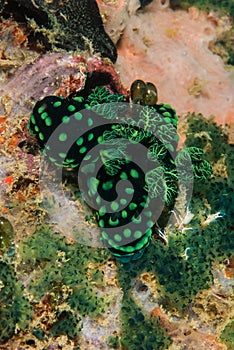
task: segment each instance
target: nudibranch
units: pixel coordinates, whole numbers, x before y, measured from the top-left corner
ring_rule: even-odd
[[[130,101],[123,95],[111,92],[104,86],[94,88],[91,92],[66,99],[58,96],[48,96],[36,103],[30,118],[28,125],[29,132],[36,137],[41,148],[51,162],[57,166],[71,168],[78,172],[79,186],[88,205],[94,209],[101,232],[101,238],[114,257],[124,263],[140,258],[151,241],[153,227],[164,208],[173,206],[178,190],[178,173],[177,168],[183,169],[182,165],[190,156],[193,163],[194,176],[198,178],[205,178],[210,175],[211,169],[209,163],[202,159],[202,151],[193,147],[187,152],[177,154],[178,135],[176,131],[178,118],[175,111],[169,104],[157,103],[157,91],[155,85],[138,80],[132,83],[130,91]]]

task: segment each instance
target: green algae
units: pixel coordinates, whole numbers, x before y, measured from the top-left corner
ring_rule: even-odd
[[[129,294],[130,293],[126,293],[123,298],[121,311],[122,325],[122,331],[121,344],[123,349],[134,350],[153,350],[155,349],[160,350],[167,349],[172,342],[170,338],[166,335],[166,331],[160,327],[159,322],[157,318],[152,316],[146,316],[142,313],[141,309],[137,306]]]
[[[181,232],[174,227],[169,234],[168,243],[164,244],[159,240],[155,229],[153,236],[153,241],[141,259],[133,263],[123,264],[117,261],[118,273],[118,282],[124,293],[121,309],[122,329],[122,337],[112,336],[108,341],[111,348],[142,349],[167,349],[171,341],[159,324],[157,318],[146,315],[135,303],[131,296],[131,290],[136,279],[144,272],[154,273],[158,282],[159,302],[165,309],[178,311],[183,313],[199,291],[210,287],[213,282],[212,268],[214,263],[221,263],[233,253],[233,231],[234,219],[232,214],[234,203],[234,188],[233,173],[234,155],[232,146],[227,143],[227,138],[220,128],[214,123],[199,116],[191,115],[188,119],[188,135],[186,145],[200,147],[205,150],[205,158],[214,166],[214,174],[210,180],[201,182],[195,181],[190,209],[195,216],[189,224],[192,230]],[[32,334],[39,339],[43,339],[47,336],[57,337],[62,334],[67,334],[70,339],[77,339],[82,325],[81,316],[87,316],[96,317],[103,313],[107,304],[97,292],[96,286],[103,286],[103,273],[100,266],[106,262],[109,256],[106,249],[96,249],[78,244],[68,244],[65,238],[45,225],[38,228],[32,236],[23,239],[19,244],[18,256],[21,258],[16,270],[24,276],[30,276],[26,285],[33,301],[36,305],[50,296],[47,302],[55,316],[52,323],[48,325],[47,329],[32,329]],[[0,301],[4,300],[0,306],[0,342],[5,342],[15,334],[16,325],[23,329],[29,326],[32,313],[29,302],[24,296],[24,291],[15,274],[13,265],[1,261],[0,276]],[[218,211],[222,212],[222,217],[211,222],[206,226],[200,224],[208,214],[212,214]],[[224,158],[225,176],[216,174],[215,165]],[[232,330],[226,327],[221,336],[222,340],[229,344]],[[204,203],[209,204],[210,212],[204,207]],[[66,302],[66,310],[59,309]]]
[[[160,293],[160,303],[167,309],[183,312],[199,291],[210,287],[213,281],[212,268],[212,263],[216,262],[219,263],[223,262],[233,252],[233,234],[228,231],[225,232],[225,228],[224,219],[211,224],[207,228],[199,230],[192,230],[183,234],[176,231],[171,232],[167,246],[157,240],[153,242],[139,262],[137,260],[134,265],[130,264],[119,267],[119,280],[123,289],[126,291],[130,288],[134,281],[141,273],[145,272],[154,273],[159,283],[158,290]],[[187,259],[186,256],[186,248],[190,248],[187,252]]]
[[[232,350],[234,347],[234,321],[232,321],[228,323],[222,332],[220,338],[226,345],[227,346],[227,350]]]
[[[57,305],[66,300],[71,309],[82,316],[91,315],[94,317],[99,315],[104,312],[106,304],[103,299],[97,295],[97,291],[94,286],[94,282],[90,276],[90,269],[88,263],[99,264],[104,262],[108,255],[105,250],[91,248],[77,244],[68,244],[65,238],[56,233],[52,232],[49,227],[43,226],[38,230],[22,244],[21,253],[22,263],[32,270],[37,269],[35,276],[30,280],[29,287],[30,292],[33,296],[35,301],[39,302],[46,294],[50,294],[53,305]],[[101,283],[100,277],[99,273],[99,283]],[[65,291],[67,295],[64,297]]]
[[[55,337],[61,335],[66,335],[71,338],[74,338],[78,336],[81,329],[81,321],[80,317],[73,312],[71,311],[66,311],[64,310],[57,315],[57,319],[52,326],[50,330],[50,333]]]
[[[7,252],[12,244],[14,237],[14,230],[12,225],[8,219],[4,217],[0,217],[0,252]]]
[[[108,344],[111,348],[115,349],[119,349],[120,347],[120,341],[119,336],[116,335],[114,336],[115,335],[111,336],[108,339]]]
[[[119,282],[126,295],[131,289],[135,281],[140,274],[146,271],[154,273],[158,282],[158,291],[160,296],[158,302],[166,309],[183,313],[189,304],[199,291],[210,287],[213,281],[212,268],[212,262],[222,262],[233,250],[233,241],[230,235],[223,236],[223,219],[222,222],[213,223],[209,228],[200,231],[196,230],[182,235],[175,231],[171,234],[167,246],[163,245],[160,241],[154,241],[154,245],[149,246],[144,256],[133,264],[126,264],[119,267]],[[170,341],[162,332],[159,325],[151,323],[147,325],[140,310],[134,312],[130,310],[137,308],[129,298],[124,296],[123,304],[121,313],[122,319],[123,344],[128,349],[148,349],[153,348],[156,343],[154,338],[147,337],[147,334],[161,334],[157,338],[157,349],[166,349]],[[184,258],[185,250],[190,244],[190,253],[187,260]],[[124,308],[125,302],[127,307]]]
[[[8,263],[1,260],[0,263],[0,344],[3,344],[15,334],[16,330],[25,329],[29,324],[32,318],[32,309],[27,298],[24,295],[24,290],[22,285],[17,279],[15,271],[14,266]]]
[[[215,168],[217,163],[225,156],[224,171],[226,175],[213,175],[209,181],[195,181],[190,209],[194,216],[189,225],[191,229],[182,232],[173,227],[168,235],[168,243],[164,244],[158,239],[155,231],[152,243],[147,249],[144,256],[133,264],[122,265],[118,263],[118,273],[119,283],[125,292],[129,290],[137,278],[144,272],[152,273],[156,276],[160,298],[159,302],[167,309],[176,310],[183,313],[199,291],[209,288],[213,282],[212,270],[215,263],[221,263],[233,254],[234,244],[234,233],[233,229],[234,221],[233,211],[234,201],[233,161],[234,156],[232,146],[227,143],[227,137],[217,125],[201,116],[191,115],[188,120],[188,136],[185,145],[189,147],[195,146],[204,149],[206,158]],[[202,225],[209,215],[219,212],[221,217],[211,221],[206,225]]]

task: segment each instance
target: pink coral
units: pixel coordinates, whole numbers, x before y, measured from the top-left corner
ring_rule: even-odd
[[[170,103],[177,111],[179,115],[188,112],[202,113],[206,117],[214,115],[218,123],[229,123],[234,122],[234,73],[227,70],[221,58],[209,51],[209,43],[216,38],[218,31],[222,30],[223,22],[193,8],[187,12],[182,10],[174,11],[168,7],[168,1],[154,1],[142,11],[138,12],[130,17],[118,47],[118,55],[117,66],[122,80],[128,88],[134,79],[138,78],[155,83],[158,88],[160,101]]]

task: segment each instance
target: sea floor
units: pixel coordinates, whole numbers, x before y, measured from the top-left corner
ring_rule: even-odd
[[[0,349],[43,349],[52,350],[63,349],[194,350],[234,350],[233,320],[234,308],[233,290],[234,282],[234,151],[234,70],[230,46],[233,41],[233,21],[227,12],[188,8],[172,9],[168,1],[155,1],[140,9],[140,1],[97,1],[105,28],[118,49],[118,58],[116,63],[86,51],[68,52],[56,49],[48,51],[37,43],[33,46],[28,28],[20,21],[10,18],[2,18],[0,25],[0,208]],[[201,147],[214,172],[209,179],[193,183],[188,200],[186,191],[182,192],[168,215],[163,230],[154,227],[151,243],[141,258],[126,264],[116,260],[100,241],[100,229],[92,211],[73,183],[72,173],[68,171],[69,183],[63,184],[59,181],[61,174],[40,151],[38,143],[28,131],[27,126],[33,107],[38,100],[48,95],[61,95],[65,97],[83,90],[87,79],[97,73],[108,80],[108,87],[118,94],[124,94],[128,99],[131,82],[139,78],[153,83],[158,87],[159,102],[168,103],[176,109],[178,116],[179,147]],[[37,30],[31,22],[32,30]]]

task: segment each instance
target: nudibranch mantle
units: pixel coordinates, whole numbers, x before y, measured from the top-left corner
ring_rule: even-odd
[[[153,227],[165,206],[170,207],[174,203],[178,190],[178,166],[182,174],[185,169],[181,165],[187,158],[187,152],[176,154],[178,135],[176,131],[178,118],[173,108],[166,104],[157,103],[157,91],[152,83],[142,84],[139,80],[133,83],[131,90],[132,100],[140,104],[126,102],[126,96],[112,93],[105,87],[97,87],[85,98],[81,96],[66,99],[58,96],[48,96],[36,103],[28,124],[29,132],[36,137],[41,148],[50,160],[57,166],[72,168],[78,172],[80,189],[88,205],[94,209],[101,232],[101,238],[114,257],[124,263],[140,258],[149,244],[151,239]],[[211,169],[200,156],[195,147],[191,147],[189,155],[194,162],[194,170],[202,164],[204,171],[193,171],[196,177],[204,178],[210,175]]]

